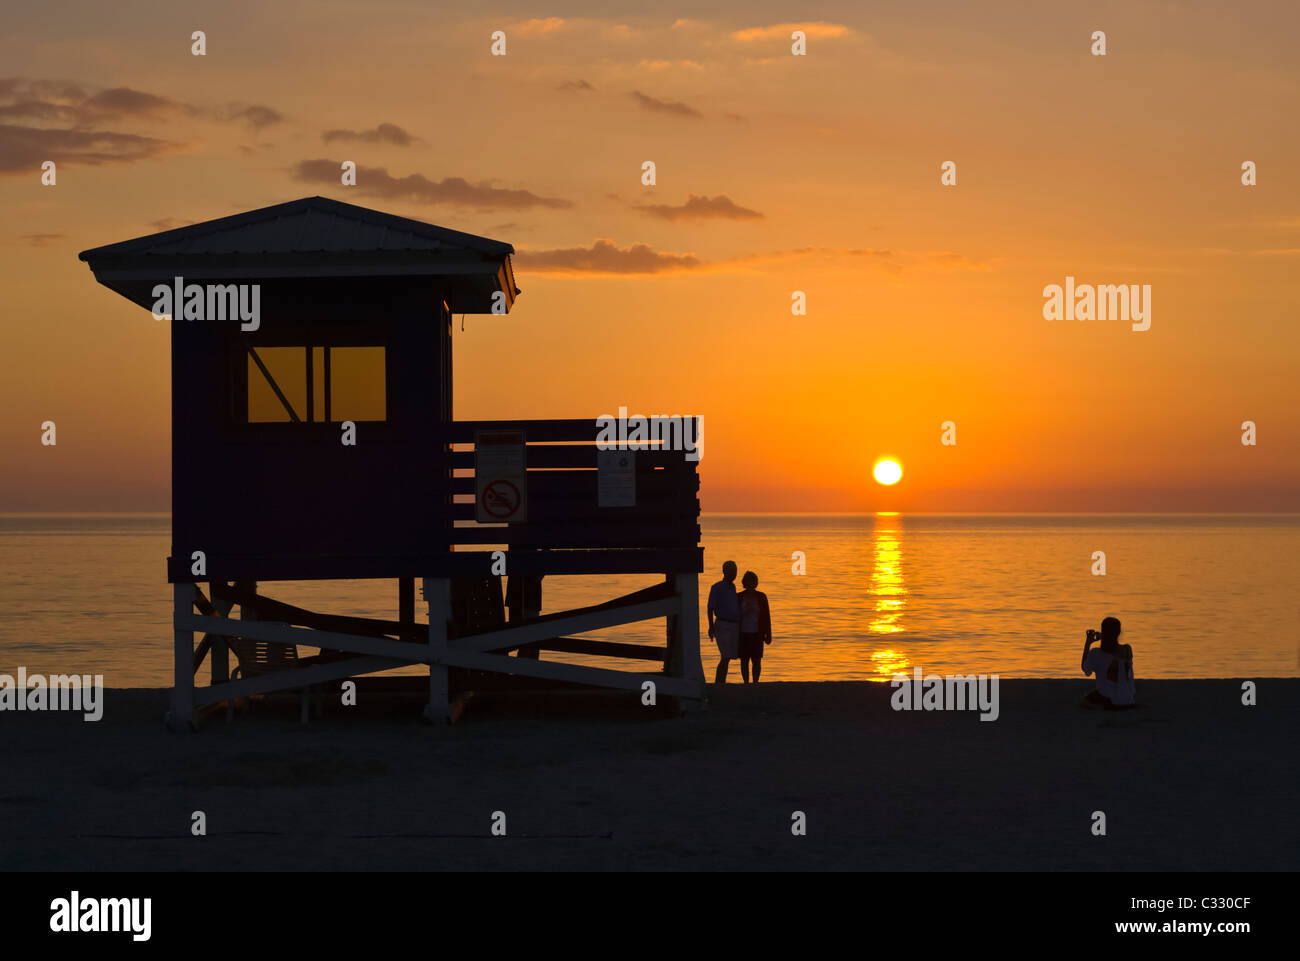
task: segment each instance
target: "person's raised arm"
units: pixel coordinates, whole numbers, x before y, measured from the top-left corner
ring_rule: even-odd
[[[1093,631],[1089,630],[1087,636],[1081,659],[1081,669],[1084,674],[1091,673],[1087,666],[1087,661],[1090,648],[1096,639],[1096,635]]]

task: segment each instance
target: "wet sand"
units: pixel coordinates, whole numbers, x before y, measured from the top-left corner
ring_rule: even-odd
[[[76,714],[0,713],[0,867],[6,870],[786,870],[1294,870],[1300,866],[1296,745],[1300,740],[1300,679],[1261,680],[1257,707],[1242,707],[1240,680],[1140,681],[1141,709],[1118,714],[1079,709],[1087,680],[1002,680],[998,721],[981,723],[976,712],[894,712],[888,685],[855,682],[734,684],[711,691],[709,710],[683,718],[654,718],[633,702],[569,696],[563,705],[534,696],[496,695],[474,700],[460,723],[447,729],[424,725],[415,699],[328,708],[324,718],[302,727],[292,698],[206,721],[199,734],[173,736],[161,727],[167,691],[108,690],[103,721],[85,724]],[[190,836],[193,811],[206,813],[207,837]],[[1092,836],[1092,812],[1106,814],[1107,837]],[[507,836],[490,835],[494,811],[505,812]],[[790,833],[794,811],[806,812],[807,836]]]

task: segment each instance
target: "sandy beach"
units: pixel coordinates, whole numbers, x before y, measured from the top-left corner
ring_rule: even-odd
[[[1143,681],[1140,710],[1124,713],[1088,712],[1076,706],[1087,680],[1003,680],[1000,718],[986,723],[973,712],[894,712],[888,685],[853,682],[734,684],[711,691],[709,710],[683,718],[652,718],[636,704],[579,696],[558,704],[530,695],[493,695],[473,701],[460,724],[439,730],[421,723],[414,699],[327,708],[324,718],[302,727],[292,698],[208,720],[198,735],[168,735],[161,723],[167,691],[108,690],[103,721],[85,724],[78,715],[5,713],[0,744],[0,866],[7,870],[746,870],[1295,870],[1300,859],[1295,812],[1300,805],[1295,749],[1300,731],[1300,679],[1260,680],[1257,707],[1241,707],[1239,680]],[[190,836],[193,811],[206,813],[207,837]],[[489,834],[494,811],[506,812],[506,837]],[[1107,816],[1107,837],[1091,835],[1092,811]],[[790,833],[794,811],[806,812],[807,836]]]

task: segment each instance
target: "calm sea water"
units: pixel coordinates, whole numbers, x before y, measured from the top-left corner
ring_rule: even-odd
[[[790,515],[706,515],[702,521],[707,573],[700,577],[701,603],[727,558],[757,573],[771,603],[775,639],[764,662],[764,680],[882,679],[916,665],[940,673],[996,673],[1005,677],[1076,677],[1085,630],[1111,614],[1123,620],[1125,641],[1133,646],[1138,678],[1297,676],[1300,672],[1300,515]],[[0,672],[102,673],[109,687],[171,685],[170,593],[163,568],[171,541],[168,515],[10,515],[0,515]],[[311,609],[395,618],[398,588],[392,580],[263,584],[263,592]],[[656,582],[658,578],[625,576],[604,579],[548,577],[544,583],[544,611],[595,603]],[[663,621],[599,631],[594,635],[645,643],[663,643]],[[621,669],[638,663],[549,654],[555,658]],[[1091,574],[1093,551],[1106,552],[1106,576]],[[703,637],[706,675],[717,660],[713,644]],[[791,573],[795,551],[804,552],[806,574]]]

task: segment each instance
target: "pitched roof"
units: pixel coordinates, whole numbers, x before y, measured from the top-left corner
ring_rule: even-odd
[[[153,302],[145,286],[180,272],[191,279],[356,276],[431,275],[447,279],[458,292],[454,310],[489,312],[492,292],[503,290],[508,306],[519,291],[514,287],[510,244],[323,197],[314,196],[85,250],[78,257],[89,265],[99,281],[139,304]]]
[[[163,255],[245,253],[284,253],[437,250],[467,250],[498,257],[515,252],[510,244],[323,197],[313,196],[86,250],[78,256],[83,261],[129,255]]]

